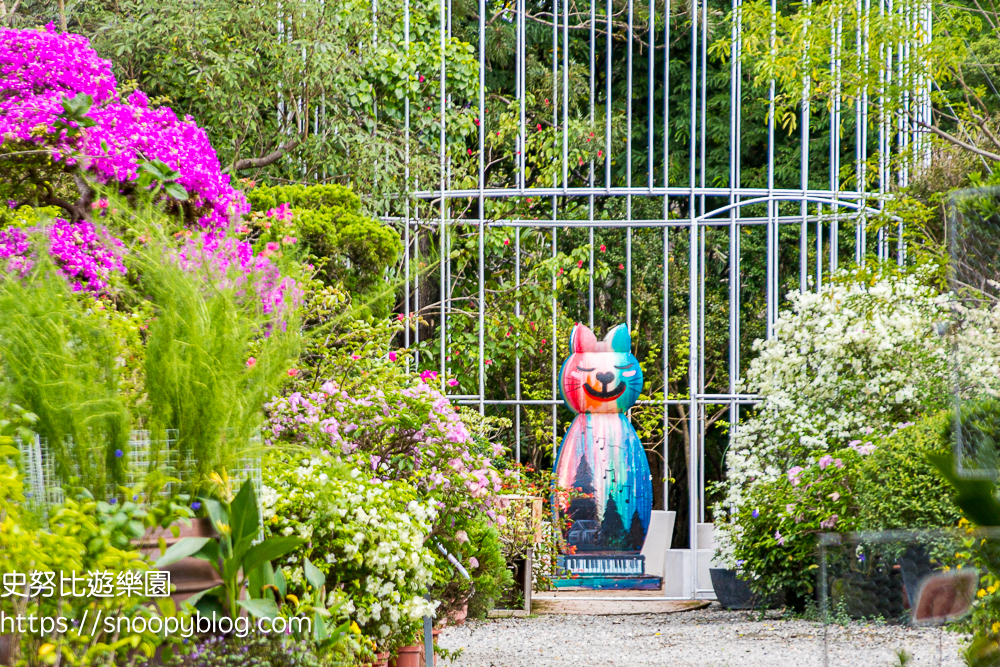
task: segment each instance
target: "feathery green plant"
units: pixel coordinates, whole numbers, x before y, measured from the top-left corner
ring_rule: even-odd
[[[47,440],[62,479],[78,478],[81,485],[101,499],[110,486],[120,482],[124,471],[123,456],[128,444],[131,418],[119,392],[117,366],[117,345],[110,329],[94,310],[95,303],[73,294],[64,278],[59,275],[47,252],[38,251],[31,269],[23,278],[13,272],[0,279],[0,361],[3,373],[1,393],[5,402],[22,406],[38,416],[33,429]],[[38,248],[46,241],[42,234],[33,240]]]
[[[207,266],[196,270],[181,267],[169,242],[147,230],[146,237],[154,239],[136,247],[130,254],[129,265],[138,271],[143,296],[152,302],[155,315],[147,334],[145,367],[150,425],[155,434],[169,428],[178,430],[176,471],[194,493],[200,491],[212,474],[236,470],[241,459],[250,455],[251,440],[262,422],[262,406],[275,394],[298,349],[299,327],[289,306],[281,314],[265,313],[253,281],[240,281],[236,275],[220,275]]]

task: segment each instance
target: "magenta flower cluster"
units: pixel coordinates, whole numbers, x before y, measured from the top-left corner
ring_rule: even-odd
[[[85,220],[74,223],[58,218],[48,227],[48,249],[59,270],[69,281],[74,291],[106,292],[114,273],[125,275],[126,268],[122,260],[123,245],[121,241]],[[6,260],[5,268],[7,272],[14,272],[24,275],[32,266],[30,233],[38,230],[32,229],[8,228],[0,232],[0,259]]]
[[[252,292],[260,298],[263,311],[269,314],[281,314],[288,305],[296,306],[300,302],[302,293],[293,279],[282,276],[277,266],[262,254],[255,256],[249,243],[230,236],[224,236],[218,233],[206,232],[189,239],[178,252],[178,260],[181,266],[187,270],[200,272],[219,286]]]
[[[139,178],[139,160],[161,161],[179,173],[178,183],[187,190],[203,227],[214,230],[227,227],[233,217],[249,211],[249,206],[241,193],[232,188],[228,174],[222,174],[219,162],[205,132],[189,116],[180,121],[170,108],[149,109],[146,95],[137,91],[121,104],[109,62],[98,57],[86,38],[68,33],[60,34],[50,25],[44,30],[22,30],[0,29],[0,147],[9,140],[51,147],[54,159],[72,165],[79,163],[101,182],[127,184]],[[86,115],[95,122],[95,126],[83,129],[82,137],[73,136],[56,124],[64,100],[82,93],[91,96],[94,104]]]

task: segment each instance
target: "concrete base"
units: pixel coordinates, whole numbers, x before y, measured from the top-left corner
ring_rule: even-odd
[[[645,573],[652,576],[664,577],[664,560],[666,551],[670,548],[675,521],[676,512],[670,511],[652,510],[645,540],[640,554],[645,557]]]
[[[692,563],[691,549],[670,549],[665,552],[664,571],[664,593],[666,597],[687,598],[694,598],[696,592],[691,588],[695,584],[699,592],[698,597],[714,598],[710,569],[715,566],[714,561],[716,546],[713,535],[713,524],[700,522],[697,526],[697,545],[696,563]],[[692,582],[692,566],[696,567],[697,582]]]

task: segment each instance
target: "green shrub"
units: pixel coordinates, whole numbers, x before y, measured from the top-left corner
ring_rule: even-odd
[[[293,209],[318,209],[323,207],[340,208],[356,213],[361,211],[360,199],[352,190],[341,185],[331,184],[329,185],[300,185],[258,186],[244,192],[252,210],[262,212],[278,206],[283,203],[288,203]]]
[[[393,291],[385,287],[384,274],[396,261],[402,250],[401,238],[394,229],[362,214],[360,200],[351,190],[339,185],[291,186],[259,186],[245,193],[254,210],[261,213],[287,203],[293,209],[292,228],[302,250],[315,258],[317,274],[328,285],[342,283],[356,298],[354,302],[378,318],[387,316],[392,305]]]
[[[953,502],[950,487],[930,461],[926,455],[947,450],[946,431],[951,420],[949,412],[940,412],[925,418],[914,425],[899,429],[891,436],[876,442],[876,449],[861,462],[855,489],[859,511],[859,529],[864,530],[881,530],[954,526],[962,515]]]
[[[800,600],[813,594],[816,578],[816,537],[818,533],[828,531],[850,531],[855,529],[857,512],[855,495],[853,489],[862,455],[851,449],[844,449],[822,457],[819,461],[792,468],[776,479],[760,483],[752,487],[730,523],[722,524],[720,539],[722,549],[754,590],[763,596],[769,596],[783,591]]]
[[[499,531],[483,518],[464,523],[468,530],[456,531],[462,538],[456,539],[446,535],[440,540],[453,555],[466,567],[472,581],[467,580],[450,564],[441,563],[434,586],[431,592],[433,599],[442,601],[437,613],[438,617],[460,608],[467,603],[469,618],[485,618],[489,612],[513,585],[513,576],[504,559]]]

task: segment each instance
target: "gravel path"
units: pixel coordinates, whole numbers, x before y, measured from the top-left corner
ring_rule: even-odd
[[[614,616],[552,615],[518,619],[514,618],[467,622],[464,626],[445,629],[439,641],[443,649],[465,649],[453,667],[545,667],[549,665],[686,667],[823,667],[823,627],[816,623],[770,617],[760,621],[746,612],[723,611],[715,602],[709,609],[685,613]],[[965,663],[957,656],[964,637],[940,630],[854,624],[849,627],[829,626],[829,667],[887,667],[900,664],[895,652],[902,647],[914,657],[907,667],[960,667]],[[939,641],[943,655],[939,662]]]

